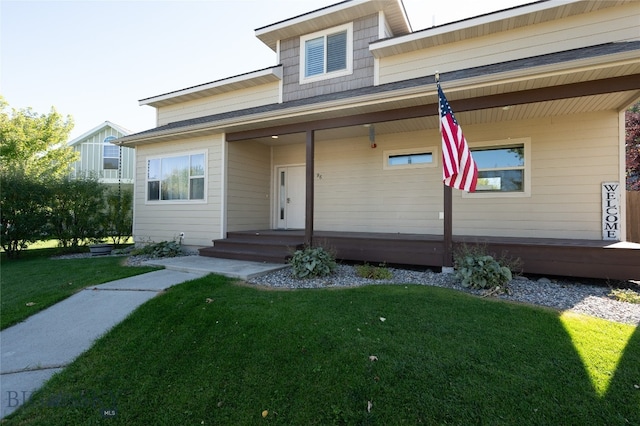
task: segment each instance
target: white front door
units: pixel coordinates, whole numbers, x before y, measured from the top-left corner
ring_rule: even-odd
[[[304,229],[305,225],[305,173],[306,175],[305,166],[277,167],[278,190],[277,227],[280,229]]]

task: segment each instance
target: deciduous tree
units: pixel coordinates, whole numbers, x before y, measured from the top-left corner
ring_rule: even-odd
[[[38,114],[30,108],[9,110],[9,106],[5,99],[0,96],[0,170],[3,174],[7,173],[20,172],[26,176],[39,180],[43,178],[56,178],[61,177],[69,173],[72,163],[78,159],[77,154],[72,148],[67,146],[66,142],[73,127],[73,121],[70,116],[64,117],[52,107],[48,114]]]

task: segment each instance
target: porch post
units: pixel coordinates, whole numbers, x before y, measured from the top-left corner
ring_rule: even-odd
[[[453,267],[453,258],[452,235],[452,187],[443,184],[444,190],[444,241],[443,264],[444,267]]]
[[[306,187],[305,222],[305,238],[304,242],[306,246],[312,246],[313,244],[314,203],[314,181],[315,177],[314,168],[314,155],[315,147],[314,130],[307,130],[306,135]]]

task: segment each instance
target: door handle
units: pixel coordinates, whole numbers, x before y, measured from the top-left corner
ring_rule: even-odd
[[[290,198],[287,198],[287,204],[291,203],[290,202]]]

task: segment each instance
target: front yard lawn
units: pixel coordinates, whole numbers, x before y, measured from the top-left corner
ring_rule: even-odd
[[[336,290],[271,291],[237,284],[223,277],[212,275],[171,288],[142,306],[33,396],[32,400],[10,417],[7,424],[36,425],[94,424],[105,420],[114,425],[249,425],[256,424],[316,425],[478,424],[501,425],[615,425],[640,424],[640,332],[632,326],[529,306],[479,298],[443,288],[406,285],[373,286]]]
[[[0,311],[0,330],[17,323],[86,287],[152,271],[158,269],[149,267],[131,267],[123,266],[124,257],[109,256],[80,259],[51,259],[51,255],[57,253],[55,249],[31,249],[23,252],[20,259],[7,260],[3,255],[0,285],[1,302]]]

